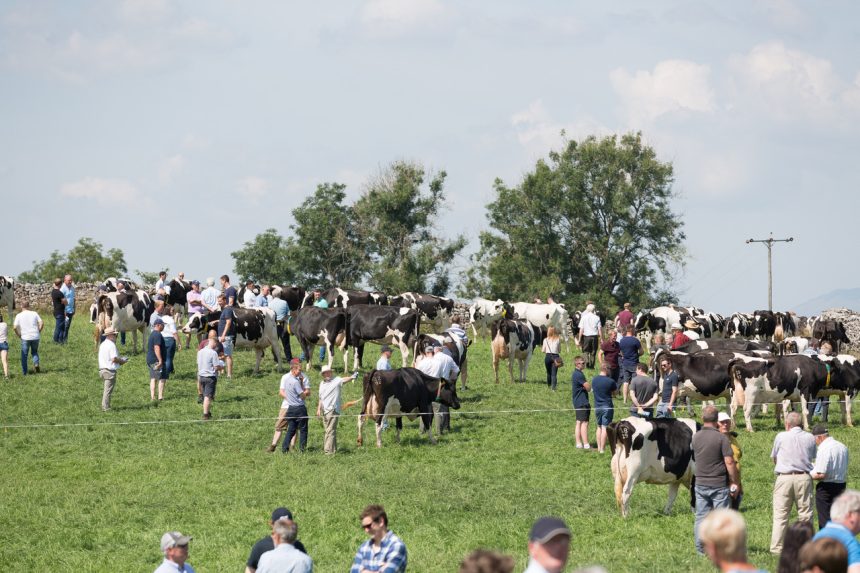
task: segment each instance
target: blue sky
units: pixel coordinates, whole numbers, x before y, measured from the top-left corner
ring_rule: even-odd
[[[66,252],[82,235],[123,250],[131,270],[167,268],[200,278],[232,271],[231,252],[269,226],[287,234],[292,211],[321,181],[345,182],[353,199],[367,180],[394,159],[410,159],[448,172],[449,207],[440,230],[469,236],[474,250],[496,176],[511,185],[560,142],[562,128],[572,138],[640,130],[662,159],[675,164],[676,208],[685,222],[689,263],[674,279],[684,302],[722,312],[766,307],[766,248],[743,243],[747,238],[795,237],[793,244],[775,246],[774,306],[785,309],[831,289],[860,287],[853,229],[858,214],[860,87],[858,5],[848,2],[490,2],[429,0],[316,3],[142,0],[80,2],[6,2],[0,5],[0,174],[7,238],[0,273],[17,275],[56,248]]]

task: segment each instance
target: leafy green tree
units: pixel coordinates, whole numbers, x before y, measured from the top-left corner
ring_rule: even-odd
[[[313,195],[307,198],[292,212],[295,223],[290,226],[294,233],[287,243],[287,257],[296,275],[297,283],[325,287],[331,286],[354,287],[360,282],[366,265],[366,254],[357,236],[354,225],[354,214],[352,208],[344,204],[346,186],[338,183],[319,184]]]
[[[392,164],[371,181],[353,208],[361,241],[367,251],[368,283],[371,287],[391,293],[415,291],[444,295],[450,287],[450,266],[454,258],[466,245],[465,237],[461,235],[448,242],[436,234],[437,219],[445,203],[444,182],[447,174],[443,171],[430,175],[425,186],[425,171],[421,164],[399,161]]]
[[[38,262],[34,261],[33,269],[20,274],[18,278],[23,282],[49,282],[58,277],[62,278],[66,274],[71,274],[77,282],[96,282],[112,276],[121,276],[127,273],[127,267],[122,250],[113,248],[104,253],[102,244],[88,237],[82,237],[74,247],[65,255],[56,250],[51,253],[48,258]]]
[[[287,253],[288,242],[278,233],[276,229],[270,228],[259,234],[253,240],[245,242],[243,248],[231,253],[235,263],[234,270],[239,276],[241,280],[251,279],[258,283],[289,284],[295,281],[296,274],[289,263]]]
[[[672,268],[682,265],[685,256],[683,222],[671,209],[673,173],[672,164],[658,161],[654,150],[642,142],[641,133],[601,138],[591,136],[580,142],[569,140],[560,152],[550,152],[549,161],[539,160],[518,186],[508,187],[498,178],[495,183],[495,200],[486,207],[491,230],[480,233],[480,249],[472,258],[472,266],[459,292],[465,296],[481,295],[530,301],[531,296],[553,294],[556,300],[580,305],[586,300],[593,300],[605,308],[629,301],[637,305],[651,305],[656,297],[668,295],[660,281],[669,282]]]

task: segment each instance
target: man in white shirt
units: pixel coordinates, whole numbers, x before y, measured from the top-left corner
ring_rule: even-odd
[[[380,357],[377,362],[375,368],[377,370],[383,370],[383,371],[392,369],[390,362],[390,360],[392,353],[390,346],[386,345],[382,345],[380,352]]]
[[[99,371],[100,376],[104,382],[102,402],[102,409],[105,413],[110,410],[110,401],[116,382],[117,371],[119,367],[127,362],[127,359],[119,356],[117,351],[116,342],[117,331],[113,327],[108,326],[103,333],[105,338],[99,347],[98,357]]]
[[[40,360],[38,352],[39,348],[40,334],[44,324],[40,316],[35,312],[29,309],[29,301],[25,299],[21,304],[22,311],[15,318],[13,324],[13,329],[22,341],[21,354],[22,371],[24,375],[28,375],[28,352],[32,353],[34,372],[39,374],[40,370]]]
[[[797,515],[799,520],[812,522],[813,515],[812,504],[812,480],[809,472],[813,469],[812,460],[815,456],[815,440],[812,435],[802,430],[802,418],[798,412],[789,412],[785,417],[785,431],[778,434],[775,438],[771,456],[773,460],[776,479],[773,490],[773,523],[772,528],[771,553],[779,555],[782,551],[785,534],[787,529],[792,507],[797,504]]]
[[[700,339],[701,336],[698,331],[700,325],[691,318],[684,323],[685,330],[682,332],[692,341]]]
[[[221,291],[214,287],[215,280],[212,276],[206,279],[207,287],[201,294],[204,307],[210,312],[216,312],[221,309],[217,299]]]
[[[188,556],[188,546],[193,537],[185,536],[177,531],[165,533],[161,539],[161,549],[165,557],[164,561],[153,573],[194,573],[194,569],[190,564],[186,563]]]
[[[254,284],[252,280],[246,281],[245,289],[243,297],[243,303],[246,308],[253,308],[256,306],[257,296],[253,290]]]
[[[810,474],[813,480],[818,482],[816,486],[815,497],[816,508],[818,516],[819,529],[823,528],[830,519],[831,506],[836,498],[846,490],[846,481],[849,458],[848,449],[845,445],[830,436],[827,428],[822,424],[816,424],[812,430],[812,434],[815,439],[817,450],[815,461]]]
[[[592,304],[588,304],[579,321],[579,332],[577,342],[582,349],[582,353],[585,358],[587,368],[593,368],[594,366],[600,338],[602,337],[602,328],[600,319],[595,312],[595,306]]]
[[[349,377],[342,377],[332,378],[332,369],[327,365],[323,365],[321,369],[322,380],[320,384],[318,405],[316,413],[317,417],[322,417],[325,431],[324,450],[325,454],[334,454],[336,450],[336,434],[338,422],[341,411],[341,395],[342,385],[357,378],[358,372]]]
[[[449,382],[454,386],[460,373],[460,369],[451,356],[442,350],[445,348],[442,345],[434,347],[435,355],[432,360],[437,366],[438,377],[442,380]],[[435,419],[437,423],[437,432],[440,436],[443,432],[450,431],[450,408],[443,404],[434,401],[433,406],[434,413],[436,413]]]

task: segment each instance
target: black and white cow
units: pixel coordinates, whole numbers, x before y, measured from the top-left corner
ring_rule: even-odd
[[[473,303],[469,308],[469,321],[474,335],[477,340],[480,331],[484,329],[488,329],[492,323],[501,318],[506,318],[511,311],[511,307],[501,299],[491,300],[478,297],[474,299]]]
[[[354,348],[354,360],[353,369],[357,370],[362,364],[365,342],[396,344],[399,348],[401,353],[402,364],[406,364],[409,356],[409,343],[418,333],[420,319],[418,311],[408,308],[362,304],[347,307],[347,337],[346,346]]]
[[[681,484],[690,490],[692,503],[692,485],[695,469],[691,439],[700,426],[693,420],[681,418],[676,419],[668,418],[647,420],[636,417],[629,417],[620,421],[611,423],[607,428],[608,440],[612,452],[611,469],[613,475],[616,500],[623,517],[627,518],[633,488],[637,482],[669,485],[669,493],[664,513],[669,515]]]
[[[454,301],[450,298],[412,292],[406,292],[389,298],[389,305],[411,308],[418,310],[421,314],[422,318],[428,321],[437,330],[446,330],[450,325],[450,320],[452,316],[454,307]]]
[[[500,319],[491,325],[491,345],[495,382],[498,383],[498,367],[500,360],[508,360],[510,380],[513,384],[513,361],[517,359],[519,367],[519,381],[525,383],[526,375],[533,351],[535,336],[533,326],[528,321],[520,319]]]
[[[142,291],[121,293],[113,292],[100,294],[96,300],[97,316],[96,344],[106,328],[111,325],[117,332],[132,332],[133,338],[133,352],[137,353],[137,333],[141,333],[142,349],[146,342],[145,330],[148,325],[149,319],[154,309],[153,303],[148,293]]]
[[[130,279],[124,278],[109,277],[102,282],[108,292],[115,292],[119,291],[118,283],[122,282],[126,285],[125,288],[128,291],[135,291],[139,289],[136,283]]]
[[[388,298],[386,294],[380,291],[369,291],[345,289],[335,287],[321,293],[321,297],[327,301],[330,308],[338,307],[345,308],[357,305],[388,305]]]
[[[187,293],[191,291],[191,285],[190,281],[181,280],[175,277],[169,284],[169,290],[166,303],[172,306],[174,315],[177,325],[181,325],[183,319],[188,317],[187,308]]]
[[[817,340],[819,347],[822,342],[829,342],[835,352],[839,353],[842,343],[850,343],[844,324],[840,321],[829,319],[820,319],[814,324],[812,336]]]
[[[428,432],[431,443],[437,443],[432,431],[433,410],[432,405],[435,400],[451,408],[459,409],[460,405],[456,393],[456,385],[433,378],[414,368],[403,368],[389,371],[373,370],[365,375],[363,382],[362,414],[358,417],[358,434],[357,443],[360,447],[363,443],[363,425],[366,418],[374,418],[376,425],[376,447],[382,447],[381,434],[385,418],[395,416],[396,442],[400,443],[400,432],[402,428],[402,415],[407,415],[411,420],[420,415],[423,429]]]
[[[753,314],[753,334],[754,338],[759,340],[764,339],[772,339],[776,330],[777,323],[775,314],[769,310],[756,310]]]
[[[282,371],[282,361],[280,341],[277,332],[277,326],[274,311],[266,307],[258,308],[233,308],[236,331],[235,348],[253,348],[256,354],[255,374],[260,372],[260,365],[266,349],[271,347],[278,371]],[[203,332],[216,327],[221,315],[221,311],[205,314],[195,313],[190,316],[186,325],[181,329],[183,333],[190,335]]]
[[[815,324],[818,320],[819,316],[813,316],[809,317],[803,316],[796,316],[794,319],[796,330],[796,334],[803,337],[810,338],[812,337],[813,329]]]
[[[442,334],[424,333],[418,335],[416,339],[415,348],[415,355],[416,359],[424,354],[427,347],[433,347],[442,346],[445,352],[449,354],[460,370],[459,378],[461,382],[463,390],[467,390],[468,376],[468,365],[467,358],[468,348],[471,344],[471,340],[465,345],[458,335],[447,332]]]
[[[310,369],[312,358],[312,350],[316,346],[325,346],[328,356],[328,367],[332,366],[335,348],[339,348],[343,353],[344,371],[347,371],[347,326],[348,316],[345,308],[323,308],[312,306],[306,306],[291,314],[288,325],[289,331],[297,340],[307,361],[306,367]]]
[[[271,285],[271,294],[273,297],[280,298],[286,301],[291,312],[293,312],[305,306],[309,306],[313,304],[313,292],[309,293],[303,288],[295,285],[291,286]]]
[[[731,315],[725,324],[724,331],[724,335],[729,338],[743,337],[746,338],[753,336],[753,315],[746,313],[735,312]]]
[[[557,303],[548,303],[542,304],[536,303],[516,302],[511,305],[514,313],[510,318],[516,318],[528,321],[532,325],[547,327],[552,326],[556,328],[560,337],[566,344],[569,352],[569,341],[568,326],[570,323],[570,316],[564,305]],[[603,320],[601,316],[601,325],[603,324]]]
[[[724,351],[702,351],[690,354],[677,351],[668,351],[661,349],[655,353],[654,365],[658,363],[665,356],[671,362],[679,380],[677,397],[680,401],[688,398],[699,401],[709,401],[724,397],[730,413],[733,417],[737,406],[734,394],[732,380],[729,374],[729,363],[737,357],[748,353]],[[655,372],[655,378],[662,389],[662,373],[658,368]]]
[[[777,326],[777,332],[781,331],[781,337],[783,338],[794,336],[797,331],[797,326],[793,316],[790,312],[776,312],[774,315]]]
[[[8,312],[8,320],[11,321],[13,316],[13,312],[16,307],[15,305],[14,288],[14,278],[9,276],[0,276],[0,306],[6,305]]]

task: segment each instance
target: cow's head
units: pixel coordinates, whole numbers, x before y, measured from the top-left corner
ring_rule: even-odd
[[[110,319],[113,315],[114,306],[112,300],[107,294],[103,294],[98,297],[97,304],[97,314],[104,314]]]
[[[388,305],[389,303],[387,294],[383,292],[379,291],[371,291],[370,296],[371,304],[382,305]]]
[[[456,392],[456,383],[448,382],[444,382],[439,391],[437,399],[440,403],[454,409],[460,409],[460,404]]]
[[[651,316],[650,311],[640,311],[637,315],[634,323],[636,332],[639,332],[645,330],[649,322]]]
[[[204,332],[206,330],[208,323],[208,316],[200,313],[193,313],[186,324],[182,329],[182,333],[188,334]]]

